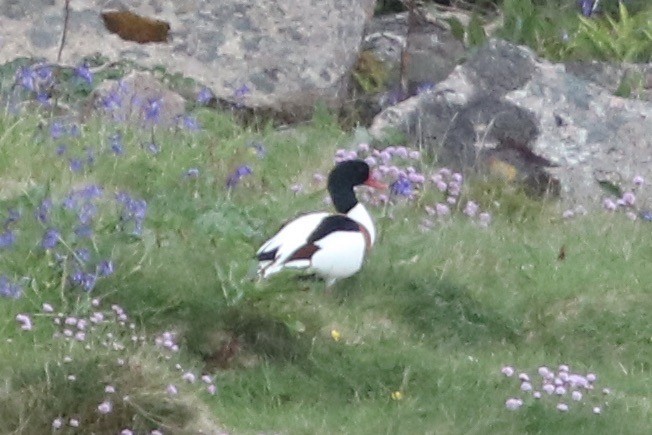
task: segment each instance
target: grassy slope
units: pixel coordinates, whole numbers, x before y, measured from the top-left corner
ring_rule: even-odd
[[[416,228],[424,212],[415,207],[397,207],[392,221],[376,210],[381,237],[363,272],[326,294],[317,286],[308,291],[286,276],[258,286],[247,279],[253,251],[285,218],[306,209],[322,208],[323,188],[311,188],[296,196],[288,188],[298,181],[309,187],[313,172],[327,172],[334,149],[350,142],[334,125],[323,118],[295,131],[250,133],[234,127],[228,117],[203,112],[204,133],[158,134],[162,152],[154,157],[141,149],[142,133],[124,132],[125,155],[116,157],[100,152],[94,169],[72,176],[65,162],[54,158],[54,144],[37,130],[35,119],[0,118],[0,213],[18,205],[28,217],[48,184],[55,199],[81,183],[98,182],[110,193],[125,189],[149,202],[145,235],[136,241],[106,230],[96,235],[96,252],[113,256],[117,274],[99,282],[94,294],[124,306],[145,333],[174,328],[182,332],[182,364],[201,368],[201,356],[214,351],[213,336],[228,328],[243,339],[243,354],[254,355],[248,365],[216,373],[219,395],[198,394],[222,425],[236,433],[267,431],[306,433],[644,433],[651,422],[649,393],[652,389],[652,328],[649,323],[652,239],[647,223],[629,222],[622,216],[591,216],[563,222],[549,219],[548,211],[525,222],[510,223],[498,214],[487,231],[459,218],[424,233]],[[43,228],[27,222],[17,246],[0,260],[0,273],[35,278],[21,301],[0,300],[0,331],[13,341],[0,349],[0,366],[10,381],[0,403],[3,416],[16,414],[18,405],[8,399],[20,379],[29,378],[22,397],[43,396],[41,425],[64,412],[52,401],[87,408],[85,422],[102,426],[93,406],[103,397],[89,390],[48,386],[43,394],[41,376],[28,377],[72,352],[85,362],[93,356],[78,345],[50,345],[53,328],[45,319],[30,333],[19,331],[13,318],[17,312],[37,311],[44,300],[81,312],[88,300],[79,291],[60,297],[60,277],[50,271],[47,257],[36,246]],[[587,406],[564,415],[554,409],[554,401],[511,412],[504,409],[505,398],[517,394],[518,387],[498,374],[504,363],[533,372],[540,364],[555,366],[560,363],[599,374],[599,385],[614,389],[602,416],[593,416]],[[157,391],[175,376],[170,363],[141,350],[135,351],[156,376],[130,384],[134,371],[114,373],[125,389]],[[72,148],[105,144],[114,127],[95,123],[78,139],[70,139]],[[224,188],[225,176],[239,164],[250,164],[255,172],[229,194]],[[261,159],[246,144],[252,139],[262,141],[269,153]],[[38,417],[24,417],[24,433],[33,433]],[[199,179],[184,179],[183,173],[192,166],[201,169]],[[566,245],[566,260],[556,260],[560,246]],[[93,370],[81,363],[77,370],[92,377]],[[341,341],[331,339],[332,328],[342,333]],[[393,391],[402,391],[403,400],[391,400]],[[98,358],[113,358],[94,346]]]

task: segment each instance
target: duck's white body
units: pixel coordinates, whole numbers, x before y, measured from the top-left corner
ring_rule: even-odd
[[[372,218],[364,206],[353,199],[355,205],[345,214],[339,213],[314,212],[302,215],[286,224],[271,238],[263,244],[256,254],[259,261],[258,272],[261,277],[266,278],[285,269],[302,269],[325,278],[327,287],[332,285],[336,280],[349,277],[358,272],[362,267],[366,254],[375,241],[375,229]],[[353,196],[353,189],[351,185],[350,190]],[[364,183],[364,178],[359,184]]]

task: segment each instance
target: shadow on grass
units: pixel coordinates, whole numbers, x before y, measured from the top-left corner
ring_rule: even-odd
[[[461,343],[468,344],[493,341],[514,343],[521,338],[521,333],[518,319],[509,319],[489,307],[485,306],[478,302],[466,288],[457,285],[447,280],[439,280],[431,284],[421,283],[410,281],[395,299],[394,306],[397,314],[419,334],[437,342],[441,340],[456,340]]]

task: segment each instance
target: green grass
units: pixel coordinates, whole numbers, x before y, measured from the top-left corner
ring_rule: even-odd
[[[96,147],[96,164],[80,173],[70,173],[67,162],[54,153],[56,146],[36,117],[0,117],[0,217],[4,220],[10,207],[22,211],[15,247],[0,251],[0,273],[23,283],[24,295],[19,300],[0,299],[1,372],[5,381],[0,392],[0,433],[46,433],[55,417],[80,418],[80,432],[117,433],[126,426],[139,430],[161,428],[169,433],[188,433],[216,426],[234,433],[469,433],[644,434],[652,421],[649,393],[652,389],[652,327],[649,323],[652,241],[648,223],[628,221],[623,214],[597,214],[562,221],[554,204],[538,204],[507,190],[484,189],[491,197],[477,198],[493,211],[494,221],[486,230],[459,215],[425,232],[417,227],[425,215],[423,207],[436,201],[437,194],[431,186],[416,203],[374,210],[380,238],[362,272],[325,293],[319,283],[305,285],[286,275],[258,284],[250,279],[254,249],[288,217],[305,210],[323,208],[324,187],[312,184],[312,173],[329,171],[334,150],[352,142],[324,113],[307,125],[282,131],[240,129],[226,113],[198,112],[205,129],[199,133],[158,131],[155,136],[162,152],[153,156],[140,146],[150,139],[144,131],[121,127],[126,154],[117,157],[103,149],[117,126],[93,120],[78,138],[65,138],[70,155],[83,155],[85,146]],[[71,248],[88,247],[94,259],[113,258],[116,273],[99,280],[91,295],[69,287],[67,277],[74,262],[65,248],[67,268],[58,267],[54,255],[38,247],[45,226],[33,218],[34,208],[47,196],[58,204],[72,188],[95,182],[104,187],[92,241],[78,239],[67,233],[76,217],[55,207],[49,225],[56,225]],[[563,414],[554,409],[555,402],[529,403],[515,413],[505,409],[505,399],[518,393],[518,384],[499,375],[502,365],[511,364],[533,375],[539,365],[555,367],[564,362],[577,371],[598,373],[598,385],[610,388],[602,415],[593,416],[587,403]],[[46,301],[65,314],[87,315],[90,297],[102,297],[104,309],[119,303],[149,344],[160,331],[177,330],[182,351],[167,360],[155,346],[130,344],[131,331],[113,321],[92,332],[84,343],[53,338],[52,314],[33,314],[34,330],[22,332],[14,318],[19,313],[36,313]],[[122,231],[113,195],[121,190],[148,201],[148,213],[142,236],[134,237]],[[186,384],[174,364],[197,373],[214,374],[219,394],[209,396],[200,383]],[[240,344],[227,369],[216,369],[209,360],[229,340]],[[96,412],[106,384],[117,385],[113,414],[103,416]],[[232,192],[225,189],[226,176],[243,163],[254,169]],[[126,350],[116,352],[101,345],[109,331],[126,343]],[[259,158],[249,143],[263,142],[268,154]],[[199,178],[190,179],[182,175],[191,167],[199,168]],[[169,396],[164,390],[171,382],[179,387],[179,395]],[[293,194],[289,187],[298,182],[307,187],[303,193]],[[465,194],[480,195],[484,188],[475,183]],[[558,260],[560,247],[565,246],[566,259]],[[342,335],[338,342],[330,336],[334,329]],[[125,358],[125,366],[116,366],[115,358]],[[73,362],[62,363],[64,355],[72,356]],[[65,380],[73,372],[76,382]],[[399,390],[401,401],[391,398]]]

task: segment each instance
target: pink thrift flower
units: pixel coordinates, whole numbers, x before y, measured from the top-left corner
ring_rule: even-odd
[[[602,389],[603,394],[607,395],[611,393],[611,390],[608,388],[603,388],[603,391]]]
[[[100,303],[100,299],[96,298],[93,298],[91,301],[91,305],[94,307],[99,307]]]
[[[371,156],[369,156],[364,159],[364,161],[371,167],[373,167],[377,165],[377,161],[375,157]]]
[[[531,382],[523,382],[520,387],[521,391],[527,392],[528,391],[532,391],[533,389],[531,384],[529,383]]]
[[[69,425],[72,427],[79,427],[79,421],[76,419],[73,418],[69,420]]]
[[[448,196],[446,200],[447,203],[452,205],[456,204],[457,200],[458,199],[454,196]]]
[[[414,150],[409,152],[409,158],[415,160],[416,160],[420,159],[421,155],[420,151],[416,150]]]
[[[52,425],[53,429],[56,429],[54,430],[61,428],[63,424],[63,422],[61,418],[55,418],[57,419],[53,420]]]
[[[133,431],[132,431],[129,429],[123,429],[120,433],[120,435],[133,435]]]
[[[349,150],[345,157],[348,160],[353,160],[358,158],[358,154],[356,151],[352,150],[350,152]]]
[[[560,366],[559,364],[558,371],[561,372],[568,372],[570,371],[570,367],[569,366],[565,364],[561,364]]]
[[[212,377],[208,375],[203,375],[201,378],[202,381],[207,384],[211,384],[213,381]]]
[[[520,373],[518,377],[519,379],[520,380],[524,382],[529,382],[530,380],[530,378],[528,374],[526,373]]]
[[[617,205],[612,199],[608,198],[607,198],[603,200],[603,208],[608,211],[614,211],[617,209]]]
[[[430,216],[434,216],[436,214],[436,210],[432,207],[429,206],[425,206],[424,209],[426,213]]]
[[[97,408],[99,413],[103,414],[107,414],[111,412],[112,410],[112,403],[109,401],[105,401],[99,404]]]
[[[163,435],[163,432],[162,432],[158,430],[152,430],[150,433],[150,435]]]
[[[590,382],[595,382],[597,380],[597,376],[593,373],[589,373],[586,375],[586,379]]]
[[[637,186],[640,186],[644,184],[645,183],[645,179],[642,176],[638,175],[633,178],[633,184]]]
[[[461,185],[455,181],[451,181],[448,186],[448,190],[449,194],[453,196],[457,196],[460,194],[461,190]]]
[[[167,393],[170,395],[174,395],[178,394],[178,390],[176,386],[172,384],[169,384],[166,389]]]
[[[181,378],[190,383],[194,383],[196,379],[195,375],[194,374],[190,372],[186,372]]]
[[[111,385],[107,385],[104,390],[105,392],[111,394],[116,392],[115,387]]]
[[[78,341],[84,341],[86,337],[85,332],[81,331],[78,331],[75,335],[75,339]]]
[[[357,147],[360,152],[364,152],[365,153],[369,151],[370,149],[370,145],[367,143],[362,143],[358,144],[358,147]]]
[[[534,399],[540,399],[542,396],[541,392],[539,391],[534,391],[532,394]]]
[[[597,406],[595,407],[593,407],[593,413],[596,414],[600,414],[601,412],[601,408]]]
[[[217,391],[217,387],[213,384],[211,384],[207,386],[207,392],[212,395],[215,395]]]
[[[400,158],[404,159],[408,158],[408,151],[406,147],[405,146],[401,146],[396,148],[395,155],[399,157]]]
[[[544,391],[545,392],[550,395],[555,391],[555,386],[551,384],[544,384],[542,388]]]
[[[339,148],[341,149],[337,149],[335,153],[335,157],[339,157],[341,158],[345,157],[346,153],[347,153],[346,150]]]
[[[439,183],[440,182],[444,181],[441,175],[440,174],[436,174],[432,176],[431,176],[430,180],[435,184]]]
[[[473,201],[468,201],[463,211],[464,214],[470,217],[474,217],[477,213],[479,209],[479,206]]]
[[[538,368],[538,374],[543,377],[545,378],[548,373],[549,373],[549,369],[547,367],[543,366],[542,366]]]
[[[52,306],[48,303],[43,303],[42,307],[42,311],[45,313],[52,313],[54,310]]]
[[[558,403],[556,407],[559,411],[563,412],[567,412],[569,409],[568,405],[564,403]]]
[[[571,393],[571,395],[572,399],[576,401],[580,401],[582,398],[582,393],[579,391],[576,390]]]
[[[391,155],[387,150],[383,150],[379,155],[379,158],[384,162],[382,163],[387,164],[391,159]]]
[[[448,190],[448,186],[446,182],[442,181],[438,181],[436,184],[437,189],[441,192],[444,192]]]
[[[118,358],[117,361],[116,360],[118,366],[124,366],[125,362],[125,360],[121,358]]]
[[[451,177],[454,182],[461,185],[463,182],[463,175],[459,173],[455,172],[457,173],[453,173]]]
[[[447,216],[450,214],[450,208],[445,204],[441,203],[437,203],[435,206],[436,211],[437,215],[442,217]]]
[[[326,178],[323,174],[319,173],[315,173],[314,175],[313,173],[313,180],[315,183],[319,183],[323,182]]]
[[[634,205],[636,201],[636,197],[633,192],[625,192],[623,195],[622,199],[625,205],[629,206],[633,206]]]
[[[506,408],[513,411],[518,409],[523,405],[523,401],[521,399],[513,398],[509,398],[505,403]]]
[[[413,173],[408,174],[408,178],[411,182],[416,183],[422,183],[425,181],[425,177],[421,174],[415,172]]]
[[[501,373],[508,377],[511,377],[515,372],[515,370],[510,366],[506,366],[501,369]]]
[[[562,217],[565,219],[568,219],[573,218],[575,214],[573,210],[566,210],[562,213]]]
[[[77,318],[73,317],[67,317],[65,320],[65,325],[73,326],[77,324],[78,320]]]
[[[563,386],[557,386],[555,389],[555,394],[558,395],[565,395],[567,391],[565,387]]]

